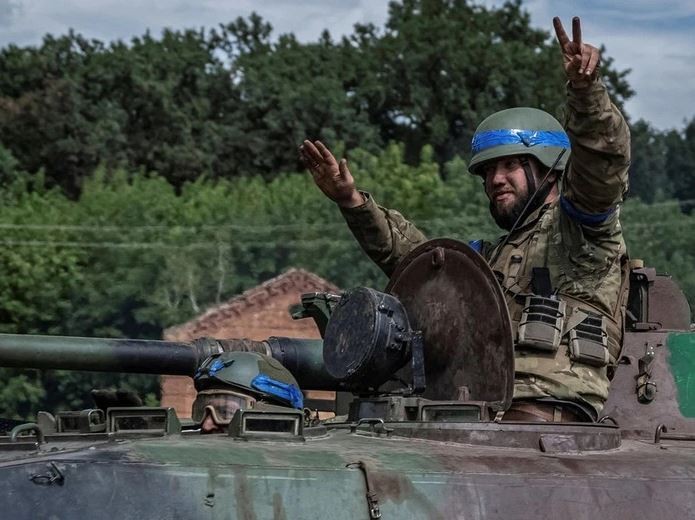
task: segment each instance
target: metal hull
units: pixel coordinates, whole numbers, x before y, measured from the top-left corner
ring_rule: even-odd
[[[526,448],[500,448],[334,431],[325,436],[301,442],[236,441],[223,435],[94,443],[74,450],[42,454],[0,464],[0,505],[14,519],[66,519],[93,518],[318,519],[369,518],[364,473],[345,466],[358,460],[365,463],[383,518],[548,519],[593,519],[606,516],[612,519],[652,519],[667,512],[674,518],[695,517],[695,451],[685,443],[670,440],[658,445],[648,441],[624,441],[619,449],[552,454]],[[62,473],[63,482],[31,481],[32,475],[51,475],[50,462]]]

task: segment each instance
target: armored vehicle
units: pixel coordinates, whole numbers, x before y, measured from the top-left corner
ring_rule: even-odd
[[[280,519],[341,518],[589,519],[690,518],[695,517],[695,334],[690,329],[691,312],[682,293],[672,279],[640,266],[633,268],[622,352],[613,367],[611,392],[601,417],[594,421],[558,422],[507,421],[504,416],[512,403],[514,368],[514,334],[501,288],[484,260],[462,243],[439,239],[420,246],[402,262],[384,291],[358,287],[341,295],[305,294],[296,318],[313,317],[322,333],[323,341],[273,337],[265,341],[201,339],[188,344],[154,341],[0,335],[0,366],[194,375],[210,355],[225,351],[253,351],[272,356],[291,371],[301,388],[338,390],[335,419],[317,422],[312,411],[274,406],[242,409],[235,413],[225,433],[201,435],[197,425],[181,423],[171,408],[125,407],[39,413],[35,422],[17,425],[0,439],[0,495],[4,517],[21,519],[132,518]],[[539,318],[525,333],[540,336],[554,327],[552,319]]]

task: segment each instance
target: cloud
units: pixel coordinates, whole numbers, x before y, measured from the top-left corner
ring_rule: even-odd
[[[606,18],[614,20],[621,20],[624,24],[645,23],[652,25],[665,23],[670,25],[680,23],[685,19],[695,17],[695,5],[689,0],[662,0],[658,3],[651,0],[613,0],[609,3],[602,1],[590,0],[586,2],[588,12],[597,18]]]
[[[0,27],[9,27],[13,23],[13,19],[20,10],[21,6],[18,1],[12,0],[0,0]]]
[[[695,116],[695,106],[692,102],[692,93],[695,88],[695,53],[689,44],[679,33],[673,34],[645,31],[637,35],[628,31],[615,32],[612,35],[607,47],[608,53],[615,58],[615,64],[620,68],[632,68],[628,80],[637,94],[626,105],[626,109],[633,117],[646,119],[658,128],[682,127],[685,121]]]
[[[70,27],[87,37],[104,41],[127,40],[149,31],[157,36],[163,28],[211,28],[257,12],[274,27],[273,35],[293,32],[300,41],[315,41],[325,28],[336,39],[351,32],[355,23],[371,23],[383,28],[388,12],[388,0],[233,0],[85,0],[33,0],[20,5],[18,0],[0,0],[0,44],[37,45],[45,33],[65,34]],[[645,118],[659,128],[682,127],[683,119],[695,116],[695,105],[691,101],[695,85],[695,49],[686,42],[692,42],[692,28],[695,24],[695,3],[691,0],[663,0],[657,3],[652,0],[586,0],[571,2],[564,0],[526,0],[522,6],[530,13],[533,25],[552,32],[552,16],[559,15],[569,27],[572,15],[579,15],[582,19],[584,40],[604,45],[619,69],[632,68],[628,81],[638,94],[626,104],[632,118]],[[504,0],[479,0],[480,5],[501,6]]]
[[[614,58],[614,66],[620,70],[631,69],[628,81],[637,94],[626,103],[626,111],[634,119],[644,118],[660,129],[684,126],[684,122],[695,117],[695,105],[691,101],[695,85],[695,49],[692,45],[692,28],[695,24],[695,4],[690,0],[663,0],[659,4],[649,0],[613,0],[608,3],[603,0],[584,0],[580,3],[557,0],[528,0],[524,5],[531,15],[532,24],[552,31],[551,21],[553,16],[560,16],[569,31],[572,16],[581,16],[583,40],[598,45],[605,44],[607,55]],[[487,0],[486,5],[501,5],[497,0]]]
[[[127,40],[148,30],[158,35],[165,26],[180,29],[186,28],[215,27],[219,24],[232,21],[239,17],[248,17],[254,10],[273,26],[275,35],[292,32],[302,41],[315,40],[325,28],[333,35],[338,36],[351,33],[355,23],[371,22],[382,26],[386,19],[387,0],[267,0],[261,3],[254,0],[200,0],[196,2],[189,0],[86,0],[33,0],[22,15],[14,18],[12,32],[0,34],[0,46],[11,42],[21,45],[38,44],[45,33],[61,34],[72,28],[85,36],[106,41]],[[0,6],[8,2],[13,0],[0,0]]]

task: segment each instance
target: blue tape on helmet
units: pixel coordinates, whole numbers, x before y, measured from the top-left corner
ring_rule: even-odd
[[[226,366],[224,362],[220,359],[216,359],[208,368],[208,373],[210,376],[214,376],[217,372]]]
[[[197,370],[194,376],[194,379],[198,379],[204,375],[213,376],[222,369],[233,364],[234,360],[223,361],[223,360],[218,358],[206,365],[205,364]]]
[[[570,142],[567,134],[563,131],[523,130],[525,129],[501,129],[481,132],[474,136],[472,142],[472,152],[475,154],[490,148],[504,145],[521,144],[525,145],[526,147],[541,146],[545,147],[549,146],[570,149]]]
[[[258,374],[251,382],[251,387],[261,392],[289,402],[293,408],[303,409],[303,394],[295,385],[282,382],[274,379],[264,374]]]
[[[220,359],[216,359],[208,364],[210,365],[199,367],[194,376],[194,379],[198,379],[204,375],[213,376],[220,370],[226,366]]]

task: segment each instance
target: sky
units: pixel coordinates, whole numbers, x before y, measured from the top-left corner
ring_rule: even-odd
[[[335,37],[351,33],[354,24],[370,22],[382,28],[388,14],[388,0],[70,0],[0,0],[0,45],[39,45],[44,34],[64,34],[71,28],[87,37],[104,41],[125,40],[141,35],[148,29],[155,36],[165,27],[177,29],[211,27],[257,12],[274,27],[274,36],[292,32],[302,41],[314,41],[325,28]],[[530,14],[533,25],[552,31],[552,16],[561,16],[569,32],[572,16],[577,15],[582,19],[583,41],[596,45],[605,44],[607,55],[614,58],[617,69],[632,69],[627,79],[637,94],[626,104],[626,110],[634,119],[643,118],[659,129],[680,128],[695,115],[695,0],[524,0],[523,4]],[[487,6],[501,5],[501,0],[477,0]]]

